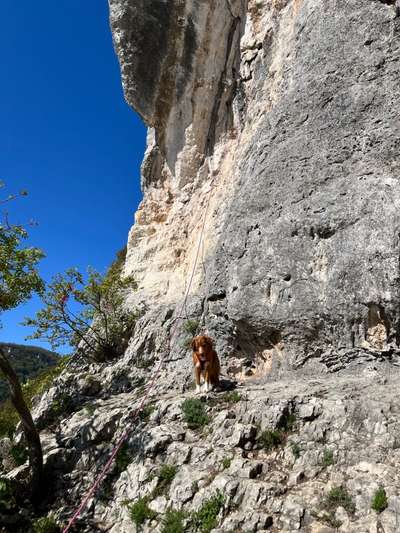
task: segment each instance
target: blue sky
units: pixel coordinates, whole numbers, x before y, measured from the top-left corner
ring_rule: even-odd
[[[145,145],[145,129],[139,118],[126,104],[123,97],[118,62],[113,49],[108,20],[108,5],[106,0],[42,0],[38,2],[21,0],[5,3],[2,10],[0,39],[0,63],[2,70],[0,89],[0,178],[7,183],[7,194],[26,188],[30,195],[9,207],[12,222],[24,223],[33,218],[40,224],[31,230],[31,243],[45,250],[46,258],[41,265],[41,273],[45,279],[71,266],[85,269],[89,265],[104,271],[114,258],[116,251],[124,246],[140,198],[139,169]],[[1,317],[3,327],[0,331],[1,340],[9,342],[23,342],[29,331],[18,324],[24,317],[33,314],[40,304],[37,298],[26,305]],[[36,345],[48,346],[35,340]]]

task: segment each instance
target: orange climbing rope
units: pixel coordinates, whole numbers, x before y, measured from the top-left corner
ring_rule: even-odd
[[[63,533],[68,533],[78,519],[80,515],[87,505],[89,501],[94,495],[109,471],[118,452],[130,434],[131,429],[127,428],[119,439],[114,447],[108,460],[89,489],[63,531]],[[187,299],[192,285],[199,258],[200,250],[202,245],[206,220],[210,202],[211,192],[213,188],[212,183],[208,194],[206,206],[202,223],[200,235],[193,267],[187,288],[184,297],[180,311],[168,339],[173,338],[186,306]],[[155,384],[165,358],[165,353],[160,359],[152,378],[149,383],[146,389],[139,406],[130,413],[131,419],[131,424],[142,410]]]

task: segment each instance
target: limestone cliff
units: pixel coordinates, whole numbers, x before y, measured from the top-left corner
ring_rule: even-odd
[[[178,1],[174,0],[110,0],[111,26],[120,62],[126,99],[149,126],[148,146],[142,169],[143,200],[129,237],[126,270],[136,275],[141,286],[131,305],[142,301],[152,310],[169,309],[172,314],[183,295],[193,266],[203,213],[210,195],[210,208],[207,214],[203,260],[197,265],[195,283],[191,291],[190,317],[198,318],[206,305],[206,329],[217,338],[220,351],[246,358],[267,357],[289,367],[319,363],[335,368],[364,357],[397,354],[399,343],[399,297],[400,197],[399,174],[400,94],[398,90],[399,58],[398,19],[391,1],[249,0]]]

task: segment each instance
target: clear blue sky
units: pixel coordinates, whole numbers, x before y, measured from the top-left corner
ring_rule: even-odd
[[[41,266],[41,274],[46,279],[70,266],[86,269],[89,264],[103,271],[113,259],[116,251],[124,246],[137,204],[140,200],[139,169],[145,142],[145,129],[137,115],[128,107],[123,98],[118,62],[113,49],[108,20],[108,5],[106,0],[42,0],[38,2],[20,0],[5,3],[2,10],[0,38],[0,63],[2,71],[0,90],[0,178],[7,183],[7,193],[27,189],[30,195],[9,208],[12,222],[24,223],[33,217],[40,225],[31,230],[31,242],[44,250],[47,256]],[[40,304],[35,298],[27,305],[2,316],[1,341],[26,343],[27,329],[19,325],[24,316],[31,315]],[[36,345],[47,346],[35,340]]]

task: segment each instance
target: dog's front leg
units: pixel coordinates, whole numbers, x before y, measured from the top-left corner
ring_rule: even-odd
[[[196,389],[196,393],[200,393],[201,391],[201,386],[200,382],[201,378],[201,366],[200,362],[197,362],[195,366],[195,373]]]
[[[204,379],[205,381],[204,386],[204,390],[205,392],[209,392],[212,389],[210,381],[210,366],[208,361],[205,365],[204,374]]]

